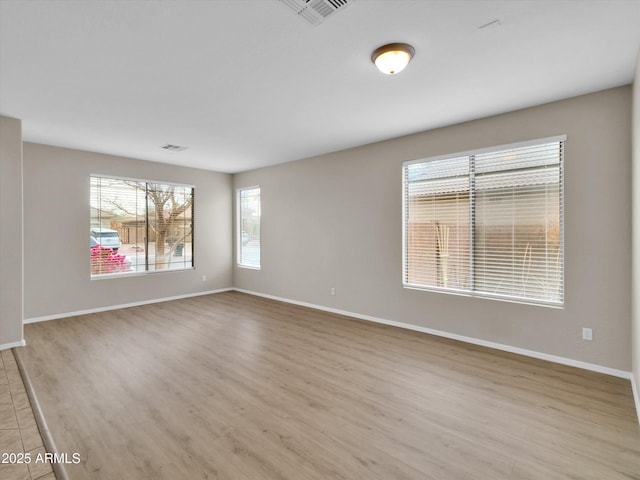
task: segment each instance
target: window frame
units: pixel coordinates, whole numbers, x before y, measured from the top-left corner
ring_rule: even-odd
[[[566,290],[564,224],[564,189],[565,183],[564,176],[565,146],[567,134],[552,136],[507,144],[405,161],[402,166],[402,285],[405,289],[451,294],[469,297],[485,298],[521,304],[541,306],[560,309],[564,308]],[[461,157],[469,157],[553,143],[560,142],[559,173],[559,253],[561,260],[560,272],[561,290],[561,297],[559,301],[553,301],[480,291],[476,290],[472,280],[472,285],[469,289],[417,284],[408,282],[408,218],[408,195],[407,190],[409,182],[406,181],[406,170],[407,166],[433,161],[451,160]],[[473,176],[470,172],[469,199],[469,271],[472,279],[476,267],[475,258],[475,214],[476,202],[475,195],[476,187],[471,185]]]
[[[242,242],[243,223],[242,206],[242,192],[259,189],[260,221],[261,223],[262,199],[262,190],[260,185],[253,185],[251,186],[236,188],[236,227],[235,231],[236,243],[236,267],[254,270],[261,270],[262,264],[262,260],[261,249],[262,245],[261,238],[262,238],[261,231],[258,241],[259,260],[258,265],[247,264],[242,262],[242,251],[243,247]]]
[[[127,272],[123,272],[99,274],[92,274],[90,267],[89,272],[90,280],[104,280],[118,278],[140,276],[169,273],[175,273],[195,270],[195,211],[195,193],[196,187],[192,184],[173,182],[161,181],[113,175],[108,175],[97,173],[89,173],[89,207],[91,211],[91,183],[93,178],[107,179],[121,181],[142,183],[146,185],[154,184],[185,188],[191,188],[191,209],[192,213],[191,224],[191,266],[180,268],[170,268],[155,270],[149,270],[149,261],[147,253],[149,241],[145,239],[145,259],[144,270],[138,270]],[[148,219],[148,204],[146,204],[144,217]],[[92,217],[90,213],[90,226]],[[148,198],[144,200],[148,203]]]

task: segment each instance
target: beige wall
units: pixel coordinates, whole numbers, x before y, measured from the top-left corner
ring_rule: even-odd
[[[196,293],[232,287],[232,246],[232,200],[231,175],[82,151],[24,143],[24,179],[25,319],[30,319]],[[89,174],[97,174],[195,185],[195,270],[96,280],[90,280],[89,267],[88,228],[90,224]],[[204,274],[207,278],[206,282],[201,281]]]
[[[0,116],[0,349],[21,344],[23,339],[23,275],[22,262],[23,240],[22,197],[22,141],[21,120]]]
[[[256,185],[262,186],[262,270],[234,268],[234,285],[238,288],[441,331],[625,371],[631,371],[630,313],[631,197],[631,140],[630,136],[631,88],[627,86],[532,108],[273,167],[234,175],[234,188]],[[565,166],[565,233],[566,239],[565,308],[557,309],[406,289],[402,289],[401,170],[402,161],[558,135],[567,134]],[[592,327],[594,339],[590,342],[581,340],[582,327]],[[331,287],[336,287],[336,296],[329,295]]]
[[[634,377],[637,413],[640,422],[640,51],[639,53],[636,68],[635,79],[633,90],[633,128],[632,132],[633,154],[632,182],[633,202],[632,206],[633,216],[632,220],[633,230],[633,242],[632,249],[633,253],[632,306],[632,348],[633,354],[632,369]]]

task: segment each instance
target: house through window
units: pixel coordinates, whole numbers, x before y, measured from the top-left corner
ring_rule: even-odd
[[[408,162],[403,165],[404,191],[404,229],[403,282],[405,287],[432,289],[521,301],[559,305],[563,304],[563,151],[564,137],[474,152]]]
[[[193,226],[194,216],[194,188],[189,186],[106,177],[90,176],[90,232],[91,277],[138,272],[154,272],[193,268],[194,264]]]

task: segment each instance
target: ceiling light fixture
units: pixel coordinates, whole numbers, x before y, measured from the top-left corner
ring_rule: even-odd
[[[403,43],[393,43],[381,46],[374,50],[371,57],[372,61],[381,72],[390,75],[397,74],[405,68],[415,54],[415,49],[410,45]]]

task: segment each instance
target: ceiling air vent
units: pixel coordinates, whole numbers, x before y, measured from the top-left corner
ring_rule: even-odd
[[[180,146],[171,144],[168,144],[164,145],[160,148],[167,150],[167,151],[178,152],[186,150],[189,147]]]
[[[353,0],[279,0],[284,4],[288,6],[295,11],[297,15],[313,25],[318,25],[337,12],[347,7],[355,1]]]

